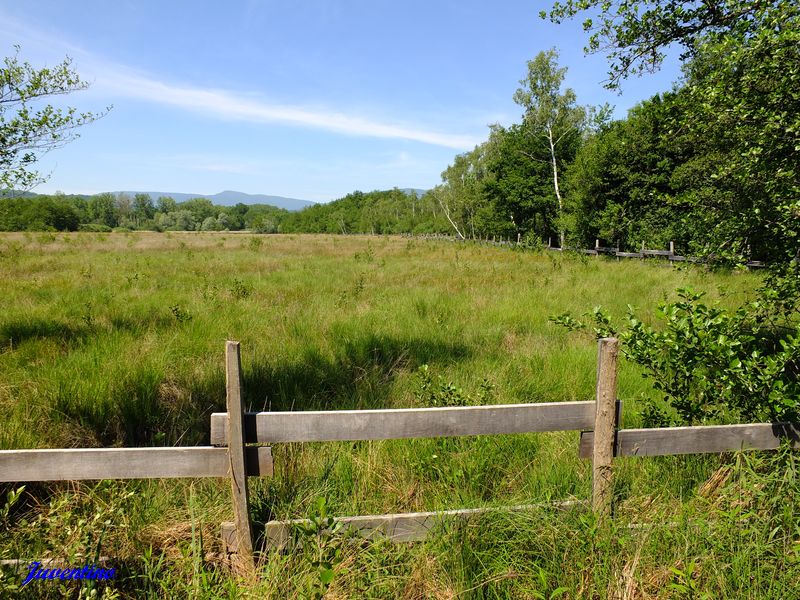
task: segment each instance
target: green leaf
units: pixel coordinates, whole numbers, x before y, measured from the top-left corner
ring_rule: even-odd
[[[333,581],[334,577],[334,570],[331,568],[322,568],[319,574],[320,580],[324,585],[328,586]]]

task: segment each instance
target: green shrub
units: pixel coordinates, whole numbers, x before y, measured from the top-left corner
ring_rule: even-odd
[[[112,228],[106,225],[94,223],[88,223],[86,224],[81,224],[78,230],[84,232],[107,233],[112,231]]]
[[[778,324],[763,319],[771,304],[758,301],[744,305],[733,311],[709,305],[702,301],[704,294],[679,288],[677,302],[664,302],[659,305],[657,315],[663,323],[663,329],[657,330],[637,318],[630,307],[625,328],[615,328],[610,318],[599,306],[591,314],[596,337],[620,336],[625,356],[643,368],[643,373],[661,393],[671,412],[650,402],[644,409],[645,421],[652,425],[699,423],[715,420],[797,420],[800,414],[800,326],[789,321]],[[566,313],[549,319],[571,330],[585,329],[587,325]]]

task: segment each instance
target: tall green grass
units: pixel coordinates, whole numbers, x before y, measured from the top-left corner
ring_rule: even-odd
[[[726,305],[739,302],[758,285],[755,275],[709,273],[693,268],[521,252],[464,244],[375,237],[287,236],[252,237],[232,234],[75,234],[38,237],[13,234],[0,237],[0,413],[1,448],[207,444],[210,412],[224,409],[223,340],[242,341],[245,404],[254,411],[428,406],[432,403],[508,403],[591,399],[594,393],[596,348],[591,337],[566,332],[548,322],[548,316],[569,311],[580,314],[599,304],[621,316],[632,303],[647,320],[657,302],[679,287],[699,288]],[[591,472],[577,457],[577,433],[402,441],[275,445],[276,477],[251,483],[255,520],[303,516],[323,497],[333,515],[345,515],[515,504],[589,496]],[[624,573],[615,533],[594,532],[586,515],[530,513],[505,515],[436,536],[430,542],[401,547],[336,538],[347,554],[329,591],[330,597],[547,597],[567,583],[564,597],[610,597],[610,585]],[[126,580],[117,589],[128,597],[170,597],[234,595],[304,597],[315,576],[303,553],[267,557],[260,586],[239,586],[205,554],[217,551],[217,526],[229,509],[226,481],[112,483],[103,488],[33,485],[0,536],[3,558],[62,556],[69,543],[31,527],[33,517],[120,504],[119,495],[136,492],[110,520],[117,524],[104,535],[103,552],[125,565]],[[715,456],[618,461],[617,502],[629,522],[638,520],[637,506],[656,506],[641,518],[691,511],[700,487],[722,462]],[[638,401],[655,393],[634,367],[623,363],[619,374],[626,427],[639,425]],[[685,568],[685,553],[650,549],[647,570]],[[68,509],[42,507],[52,499],[66,498]],[[582,538],[597,536],[596,548]]]

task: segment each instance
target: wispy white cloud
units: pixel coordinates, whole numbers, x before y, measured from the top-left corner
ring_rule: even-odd
[[[469,149],[479,142],[474,136],[438,132],[418,127],[401,125],[358,117],[334,110],[277,104],[225,90],[179,85],[132,73],[126,73],[124,68],[101,68],[96,73],[96,86],[114,93],[155,103],[172,106],[220,118],[256,123],[273,123],[295,125],[355,136],[408,140],[461,150]]]
[[[69,42],[54,32],[40,31],[0,11],[0,33],[25,44],[26,55],[32,45],[47,54],[52,53],[52,48],[62,48],[75,58],[80,58],[81,73],[88,75],[94,90],[187,110],[219,118],[262,124],[276,123],[322,130],[352,136],[407,140],[458,150],[469,150],[482,141],[475,136],[442,132],[426,126],[403,124],[357,116],[329,107],[312,107],[273,103],[258,97],[228,90],[184,85],[161,80],[151,74],[138,72],[125,66],[105,61],[87,50]]]
[[[0,32],[22,42],[28,51],[29,44],[38,47],[49,54],[53,48],[63,48],[72,56],[80,59],[81,73],[89,74],[95,90],[186,110],[216,118],[235,120],[259,124],[284,124],[323,130],[351,136],[406,140],[459,150],[469,150],[481,141],[477,136],[443,132],[425,126],[395,123],[385,120],[355,116],[334,108],[273,103],[254,95],[228,90],[187,85],[162,80],[152,74],[138,72],[126,66],[105,61],[83,48],[68,42],[53,32],[42,32],[0,12]]]

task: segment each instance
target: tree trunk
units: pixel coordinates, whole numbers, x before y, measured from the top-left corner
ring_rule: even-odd
[[[459,238],[463,240],[466,239],[464,234],[460,230],[456,224],[451,217],[450,214],[449,206],[439,198],[438,200],[441,207],[445,216],[452,226],[456,232]]]
[[[471,230],[472,238],[475,239],[475,231],[474,220],[474,216],[471,212],[470,215],[470,226]]]
[[[553,173],[554,188],[558,203],[559,233],[560,246],[563,250],[565,241],[565,232],[563,228],[563,203],[559,186],[557,162],[555,151],[555,144],[553,138],[553,133],[552,128],[548,127],[547,131],[550,150]]]

